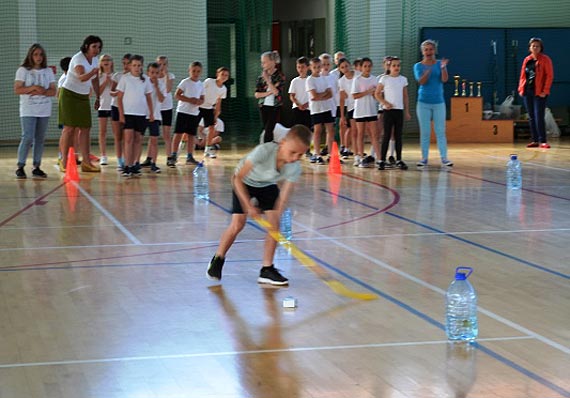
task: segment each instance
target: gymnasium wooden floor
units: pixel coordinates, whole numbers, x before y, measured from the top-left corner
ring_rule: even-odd
[[[112,163],[99,175],[82,175],[78,185],[65,184],[54,166],[54,150],[49,148],[43,167],[50,177],[45,181],[15,181],[15,147],[0,150],[0,254],[4,260],[0,266],[0,398],[13,398],[412,398],[470,397],[475,398],[570,398],[570,163],[570,140],[552,141],[550,151],[526,150],[523,142],[512,145],[450,145],[450,157],[456,164],[452,171],[441,171],[438,164],[425,171],[381,171],[344,166],[341,181],[330,181],[325,166],[312,166],[304,159],[304,173],[292,201],[295,244],[351,289],[380,295],[376,301],[357,301],[338,296],[282,248],[276,254],[276,264],[290,280],[289,288],[268,288],[256,285],[264,234],[253,224],[248,225],[228,255],[221,284],[205,279],[205,269],[230,218],[230,174],[243,151],[228,144],[217,159],[209,160],[211,202],[195,201],[192,192],[191,168],[185,166],[136,179],[121,180]],[[474,346],[447,344],[443,328],[445,291],[458,264],[475,268],[471,280],[479,295],[480,338]],[[507,195],[504,184],[505,162],[513,151],[522,158],[524,189],[520,196]],[[406,143],[404,158],[412,167],[420,156],[417,144]],[[283,309],[282,300],[291,295],[299,301],[297,310]],[[431,161],[437,160],[436,148],[432,148]]]

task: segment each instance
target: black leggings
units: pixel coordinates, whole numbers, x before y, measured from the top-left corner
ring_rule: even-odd
[[[274,137],[273,131],[276,124],[278,120],[280,112],[280,106],[269,106],[263,105],[260,109],[261,118],[264,130],[265,130],[264,138],[264,142],[269,142],[273,141]]]
[[[391,136],[392,128],[394,129],[395,148],[397,160],[401,160],[402,144],[403,123],[404,119],[403,110],[397,109],[393,109],[391,110],[384,110],[383,114],[384,132],[382,140],[381,155],[381,160],[386,162],[386,156],[388,149]]]

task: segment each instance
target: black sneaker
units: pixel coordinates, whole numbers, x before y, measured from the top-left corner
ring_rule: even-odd
[[[177,160],[175,156],[169,156],[167,159],[167,164],[166,162],[167,167],[171,168],[175,168]]]
[[[140,164],[136,164],[136,165],[130,167],[130,171],[132,176],[136,177],[140,177],[142,176],[142,172],[141,169]]]
[[[328,148],[326,145],[320,152],[320,156],[325,156],[329,154],[328,149]]]
[[[377,166],[378,170],[385,170],[386,166],[386,162],[385,161],[381,161],[377,163]]]
[[[207,275],[208,279],[214,280],[218,280],[218,281],[222,279],[222,270],[225,260],[223,257],[221,257],[214,255],[209,264],[207,270]]]
[[[396,164],[396,160],[395,160],[394,156],[389,156],[388,161],[391,165],[395,165]]]
[[[26,179],[27,177],[25,172],[23,168],[24,167],[19,167],[15,172],[17,179]]]
[[[43,179],[47,178],[47,174],[38,167],[37,167],[32,170],[32,177],[35,178],[39,178]]]
[[[276,285],[280,286],[288,284],[288,279],[281,275],[278,269],[275,268],[274,265],[267,267],[261,267],[260,274],[258,278],[258,283],[263,284],[267,284]]]
[[[124,166],[122,171],[121,174],[122,177],[129,178],[131,177],[131,171],[129,166]]]
[[[407,170],[408,168],[407,164],[400,160],[396,162],[395,167],[396,167],[402,170]]]
[[[367,156],[362,159],[363,160],[359,163],[358,167],[363,168],[368,168],[373,167],[375,162],[375,158],[372,156]]]
[[[197,165],[198,163],[194,158],[192,154],[188,154],[186,160],[186,165]]]
[[[325,163],[324,159],[320,156],[319,155],[316,159],[315,163],[319,165],[324,165]]]
[[[150,168],[152,165],[152,159],[148,157],[147,157],[145,161],[139,165],[143,168]]]
[[[150,167],[150,171],[157,174],[160,173],[161,173],[161,169],[154,163],[152,163]]]

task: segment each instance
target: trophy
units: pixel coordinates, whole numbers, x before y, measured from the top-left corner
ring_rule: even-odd
[[[478,81],[480,82],[477,82],[477,97],[481,97],[482,82]]]
[[[475,96],[474,89],[474,82],[469,82],[469,92],[471,97],[474,97]]]
[[[465,97],[466,95],[467,97],[467,93],[466,86],[467,88],[467,83],[465,79],[462,80],[461,89],[462,87],[461,96]]]
[[[459,85],[460,77],[459,75],[455,75],[454,77],[455,85],[455,89],[454,96],[459,96]]]

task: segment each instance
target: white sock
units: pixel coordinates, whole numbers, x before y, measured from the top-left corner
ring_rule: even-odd
[[[395,154],[395,141],[392,139],[390,139],[389,144],[389,151],[391,156],[394,156]]]

